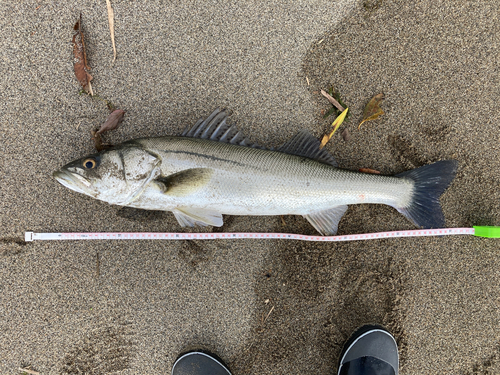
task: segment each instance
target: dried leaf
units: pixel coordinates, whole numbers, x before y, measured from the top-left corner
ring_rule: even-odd
[[[105,143],[102,142],[102,139],[100,134],[96,134],[98,133],[94,130],[90,132],[95,143],[95,147],[98,152],[102,151],[109,148],[113,147],[113,145]]]
[[[367,168],[361,168],[360,167],[359,172],[373,174],[381,174],[381,172],[373,169]]]
[[[326,144],[332,137],[344,120],[347,114],[348,110],[348,108],[346,108],[342,113],[342,114],[338,116],[332,124],[333,129],[329,135],[324,135],[323,137],[319,148],[322,149]]]
[[[75,33],[73,36],[73,42],[74,46],[73,50],[74,54],[74,69],[76,77],[79,82],[85,91],[91,95],[93,95],[92,87],[90,82],[93,78],[89,73],[90,69],[87,64],[85,48],[84,37],[81,27],[82,22],[82,18],[80,13],[80,19],[76,23],[74,27]]]
[[[102,141],[101,136],[104,132],[109,131],[115,129],[120,125],[123,120],[124,115],[125,111],[119,109],[113,111],[108,117],[106,121],[102,124],[99,130],[94,130],[90,132],[95,143],[95,147],[98,152],[111,147],[113,146],[109,144],[104,144]]]
[[[111,130],[115,129],[120,125],[123,120],[124,115],[125,111],[120,109],[116,109],[109,115],[106,121],[102,124],[100,128],[95,134],[98,135]]]
[[[323,90],[321,90],[321,94],[328,99],[331,104],[332,104],[343,113],[344,109],[340,103],[334,98],[329,94]]]
[[[113,49],[113,63],[116,59],[116,51],[114,35],[114,14],[113,9],[111,5],[110,0],[106,0],[108,16],[108,20],[110,31],[111,40]]]
[[[382,101],[384,97],[382,93],[375,95],[370,101],[365,108],[362,122],[358,125],[358,130],[360,127],[364,122],[374,120],[378,118],[379,116],[384,114],[383,110],[379,106]]]
[[[95,143],[95,147],[98,152],[99,152],[105,149],[104,145],[102,143],[101,136],[94,130],[92,130],[91,133],[93,139]]]

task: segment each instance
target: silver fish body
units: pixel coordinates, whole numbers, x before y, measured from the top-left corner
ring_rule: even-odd
[[[202,169],[209,171],[211,177],[201,186],[188,185],[186,192],[182,191],[177,194],[165,194],[155,189],[147,190],[130,205],[138,208],[172,210],[179,206],[195,206],[200,208],[219,211],[224,214],[235,215],[306,215],[324,208],[348,204],[369,203],[380,203],[403,208],[411,198],[414,185],[412,181],[398,178],[359,173],[343,170],[314,160],[279,152],[239,146],[200,139],[170,137],[166,138],[140,139],[133,142],[146,150],[153,150],[162,160],[160,168],[162,175],[167,176],[187,170]]]
[[[342,216],[350,204],[377,203],[393,206],[419,226],[430,227],[442,226],[444,220],[439,204],[439,196],[453,179],[456,169],[456,161],[443,161],[392,177],[354,172],[337,168],[333,159],[325,150],[319,150],[319,141],[306,132],[300,132],[291,140],[277,150],[267,150],[249,146],[248,141],[233,127],[227,126],[225,113],[216,111],[206,120],[185,131],[183,137],[142,138],[127,142],[116,148],[70,163],[54,174],[57,180],[71,189],[111,203],[144,209],[172,211],[182,226],[203,225],[222,226],[222,214],[235,215],[303,215],[321,234],[334,234]]]

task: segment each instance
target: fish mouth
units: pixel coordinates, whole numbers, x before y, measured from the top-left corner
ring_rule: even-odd
[[[82,176],[76,173],[71,172],[66,170],[58,170],[53,173],[53,177],[60,183],[64,186],[74,191],[84,194],[91,195],[91,190],[90,188],[91,184],[89,180]]]

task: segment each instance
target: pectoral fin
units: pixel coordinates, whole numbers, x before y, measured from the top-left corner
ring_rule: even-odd
[[[309,214],[303,216],[323,235],[335,235],[338,229],[338,225],[342,217],[346,211],[348,207],[347,205],[341,205],[325,210]]]
[[[156,179],[156,181],[163,186],[164,193],[174,196],[178,196],[179,197],[188,195],[194,193],[203,187],[209,182],[213,172],[213,169],[203,168],[192,168],[194,169],[189,169],[164,177]]]
[[[219,227],[223,225],[223,219],[221,214],[217,212],[208,210],[193,208],[184,207],[180,207],[172,211],[179,223],[183,227],[192,227],[196,225],[205,226],[214,226]]]

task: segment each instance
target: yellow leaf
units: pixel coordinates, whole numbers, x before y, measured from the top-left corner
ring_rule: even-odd
[[[329,139],[328,135],[325,134],[322,139],[319,147],[321,150],[324,147],[329,140]]]
[[[382,101],[384,97],[382,93],[375,95],[370,101],[365,108],[363,116],[363,119],[359,125],[358,130],[360,127],[364,122],[374,120],[378,118],[379,116],[384,114],[383,110],[379,106]]]
[[[347,114],[348,110],[348,108],[346,108],[335,120],[332,124],[333,129],[329,135],[324,135],[323,137],[319,148],[322,149],[331,138],[343,122]]]

